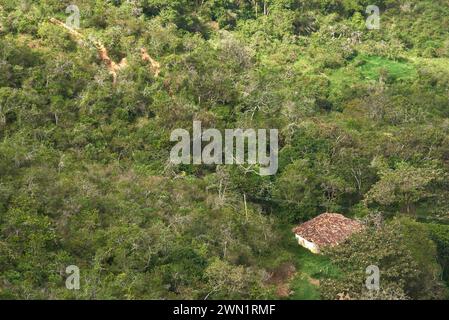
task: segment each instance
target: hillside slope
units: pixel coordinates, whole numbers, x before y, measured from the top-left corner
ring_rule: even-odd
[[[0,298],[53,299],[220,299],[280,298],[269,274],[286,264],[296,267],[286,299],[338,298],[342,292],[354,298],[367,298],[361,290],[367,265],[376,263],[385,269],[388,298],[447,298],[443,283],[448,281],[449,159],[449,6],[447,0],[377,0],[380,11],[380,29],[368,30],[366,8],[373,3],[363,0],[269,0],[261,1],[204,0],[58,1],[2,0],[0,4]],[[255,168],[244,165],[175,165],[169,161],[172,131],[179,128],[191,131],[194,119],[206,128],[279,129],[279,169],[274,176],[260,176]],[[382,217],[384,225],[371,228],[373,237],[363,236],[324,258],[310,255],[297,246],[290,227],[324,212],[337,212],[368,221]],[[66,266],[78,265],[81,279],[80,290],[66,290]],[[348,269],[340,258],[357,257]],[[396,265],[405,266],[397,273]]]

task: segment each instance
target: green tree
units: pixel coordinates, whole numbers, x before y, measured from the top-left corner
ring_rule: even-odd
[[[439,181],[442,177],[442,170],[434,167],[416,167],[404,162],[399,162],[393,170],[384,165],[380,165],[379,172],[380,179],[370,190],[366,195],[366,203],[376,203],[385,206],[397,206],[403,212],[410,214],[414,212],[415,206],[418,202],[427,198],[433,195],[430,188],[432,182]]]

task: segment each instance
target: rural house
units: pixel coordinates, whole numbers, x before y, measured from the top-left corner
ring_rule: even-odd
[[[331,247],[339,244],[343,242],[353,234],[362,230],[363,226],[361,223],[355,220],[347,218],[340,214],[332,213],[325,213],[292,229],[299,244],[314,253],[319,253],[321,248],[326,247]]]

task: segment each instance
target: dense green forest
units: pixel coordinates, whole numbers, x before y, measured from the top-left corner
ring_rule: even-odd
[[[445,0],[38,0],[0,0],[0,299],[449,299],[449,2]],[[263,176],[245,165],[175,165],[168,160],[172,146],[169,135],[176,127],[191,130],[194,119],[211,128],[277,128],[279,132],[279,170],[275,175]],[[368,227],[345,243],[316,256],[296,244],[291,228],[324,212],[337,212],[364,222]],[[380,291],[365,290],[366,266],[379,265],[381,278]],[[80,290],[66,289],[66,266],[79,266]],[[366,28],[372,12],[365,10],[370,4],[380,7],[379,29]]]

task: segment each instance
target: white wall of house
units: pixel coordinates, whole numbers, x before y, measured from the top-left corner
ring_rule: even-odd
[[[312,252],[313,253],[318,254],[320,251],[318,246],[314,243],[307,240],[296,234],[295,236],[299,244],[300,245],[306,248]]]

